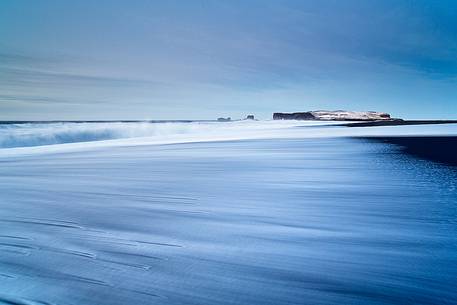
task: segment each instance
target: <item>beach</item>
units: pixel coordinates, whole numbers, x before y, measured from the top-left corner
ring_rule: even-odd
[[[200,126],[165,135],[163,130],[152,136],[94,140],[90,142],[59,143],[43,146],[20,147],[9,137],[10,147],[0,149],[0,303],[9,304],[392,304],[456,304],[457,300],[455,279],[457,275],[457,169],[452,163],[411,152],[405,136],[422,136],[424,145],[445,134],[445,145],[455,145],[455,125],[357,128],[313,126],[300,122],[254,122],[245,126],[235,122],[210,127]]]

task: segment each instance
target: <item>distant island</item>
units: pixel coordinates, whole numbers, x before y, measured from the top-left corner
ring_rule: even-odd
[[[273,113],[273,120],[310,120],[333,121],[367,121],[402,120],[400,119],[395,119],[391,118],[390,114],[382,112],[370,111],[350,111],[338,110],[334,111],[320,110],[315,111],[300,112],[288,113]]]
[[[457,124],[457,120],[406,120],[399,118],[392,118],[390,114],[382,112],[370,111],[350,111],[338,110],[334,111],[320,110],[315,111],[300,112],[288,113],[273,113],[273,120],[304,120],[327,121],[341,121],[346,122],[339,125],[339,126],[354,127],[366,127],[387,126],[410,125],[446,124]]]
[[[231,117],[223,118],[225,117],[221,117],[217,119],[217,122],[230,122],[232,121]],[[250,114],[252,115],[247,115],[246,118],[237,120],[234,121],[252,120],[256,120],[255,119],[254,115]]]

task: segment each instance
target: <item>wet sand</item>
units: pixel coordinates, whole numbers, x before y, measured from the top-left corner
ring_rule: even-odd
[[[389,137],[368,137],[364,138],[385,143],[397,145],[401,148],[403,152],[417,157],[453,166],[457,166],[457,136],[415,136],[413,137],[399,136]]]

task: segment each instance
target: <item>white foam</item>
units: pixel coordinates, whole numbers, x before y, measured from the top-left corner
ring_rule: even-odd
[[[346,137],[354,136],[425,135],[457,135],[457,124],[368,127],[362,127],[350,128],[342,126],[331,126],[342,122],[290,121],[237,121],[224,123],[216,122],[169,122],[163,123],[131,122],[89,123],[72,123],[68,122],[39,124],[33,123],[4,125],[0,127],[0,156],[23,154],[93,149],[116,146],[129,146],[214,141],[278,138]]]

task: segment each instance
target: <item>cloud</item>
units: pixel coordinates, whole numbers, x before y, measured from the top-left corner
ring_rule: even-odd
[[[147,112],[182,118],[210,109],[217,115],[217,108],[238,113],[249,107],[266,112],[304,107],[344,108],[344,104],[361,109],[370,106],[404,109],[411,108],[411,97],[423,104],[427,103],[425,97],[438,93],[441,107],[452,106],[454,95],[449,88],[455,85],[457,72],[457,27],[456,4],[452,2],[408,1],[294,1],[267,2],[254,0],[222,2],[218,1],[154,2],[138,0],[128,6],[116,1],[65,3],[43,1],[39,4],[30,3],[25,7],[13,2],[8,14],[0,14],[0,35],[5,36],[0,54],[0,88],[3,95],[17,98],[3,100],[12,104],[9,114],[21,115],[36,96],[35,106],[47,99],[49,107],[44,110],[34,108],[38,115],[79,116],[84,119],[95,114],[138,117]],[[70,110],[63,106],[69,103],[80,106]],[[421,96],[410,90],[420,85]],[[25,23],[18,24],[18,15]],[[281,110],[275,107],[281,102]]]

